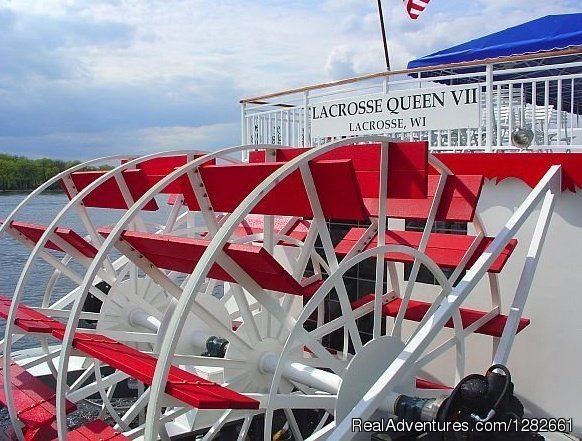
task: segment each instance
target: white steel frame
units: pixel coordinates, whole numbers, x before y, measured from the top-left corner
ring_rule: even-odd
[[[222,248],[234,231],[237,226],[266,192],[273,188],[279,181],[295,170],[300,169],[306,182],[315,217],[314,223],[320,225],[319,231],[323,236],[324,247],[329,248],[330,244],[326,237],[326,231],[321,228],[323,220],[320,210],[318,215],[317,197],[314,193],[315,188],[309,185],[309,177],[304,166],[308,161],[327,151],[355,141],[350,140],[330,144],[310,150],[281,167],[251,193],[223,224],[210,243],[200,262],[185,285],[165,334],[151,391],[146,421],[146,439],[154,439],[158,432],[158,415],[163,403],[162,399],[169,367],[174,353],[177,337],[185,322],[187,312],[192,308],[196,295],[204,280],[211,265],[216,262],[233,274],[247,287],[253,287],[252,292],[263,305],[268,310],[288,328],[297,334],[304,344],[318,356],[327,361],[331,369],[340,376],[344,369],[343,365],[329,355],[299,326],[295,326],[297,322],[285,316],[279,305],[270,297],[266,296],[262,289],[251,280],[222,252]],[[487,269],[511,238],[511,234],[518,228],[539,200],[536,195],[533,201],[527,198],[524,209],[511,219],[516,225],[496,239],[486,256],[482,256],[472,269],[459,285],[463,289],[456,289],[444,296],[440,306],[435,312],[439,319],[440,326],[430,328],[437,333],[452,314],[457,315],[459,306],[474,286],[476,280],[483,276]],[[433,326],[425,323],[415,335],[421,335],[421,339],[425,338],[430,342],[432,334],[424,335],[424,328]],[[543,194],[548,184],[542,181],[533,192]],[[354,140],[357,141],[373,141],[386,142],[387,138],[375,137]],[[355,331],[350,333],[357,346],[359,337]],[[345,307],[344,312],[347,316],[346,321],[350,320],[351,309]],[[167,180],[164,184],[177,177],[178,173],[182,174],[187,170],[181,170]],[[120,223],[112,237],[126,227]],[[150,195],[145,195],[136,205],[143,204]],[[455,320],[457,332],[459,328],[459,317]],[[417,344],[416,340],[412,339],[408,344]],[[558,173],[553,169],[551,178]],[[186,168],[191,168],[195,164],[189,164]],[[446,286],[449,281],[441,281]],[[325,250],[329,256],[331,250]]]
[[[187,409],[175,409],[161,418],[161,408],[169,405],[164,392],[171,362],[181,362],[201,366],[211,362],[196,356],[176,356],[176,347],[191,310],[219,334],[227,333],[230,344],[250,352],[261,339],[242,287],[234,288],[233,294],[248,331],[249,342],[214,318],[195,300],[206,281],[211,266],[217,263],[239,282],[279,324],[278,338],[286,337],[281,353],[265,356],[260,365],[262,370],[274,374],[268,393],[247,393],[261,402],[261,411],[266,411],[267,439],[274,410],[284,402],[289,425],[297,437],[298,429],[290,408],[314,408],[332,410],[341,379],[352,356],[347,351],[349,339],[357,352],[363,347],[355,319],[372,310],[374,316],[373,338],[380,338],[381,306],[395,295],[402,297],[402,305],[392,329],[392,336],[400,337],[404,311],[411,296],[419,266],[423,264],[434,274],[442,290],[435,303],[408,341],[404,350],[379,378],[370,390],[344,421],[328,423],[323,419],[310,439],[329,434],[330,439],[349,439],[349,421],[354,417],[366,418],[378,409],[388,410],[395,397],[394,385],[404,370],[422,360],[421,355],[451,317],[454,324],[454,337],[424,357],[432,358],[452,346],[457,346],[457,379],[463,372],[464,338],[499,312],[499,290],[495,276],[490,276],[493,310],[466,330],[462,327],[459,308],[491,265],[539,203],[543,200],[542,209],[510,313],[494,359],[501,362],[507,359],[537,264],[557,195],[560,191],[560,167],[553,165],[496,237],[488,249],[467,272],[456,287],[451,287],[484,234],[477,218],[477,237],[461,264],[448,279],[424,252],[449,170],[431,155],[430,162],[441,175],[418,250],[398,245],[385,245],[383,233],[378,235],[378,246],[365,252],[361,251],[374,234],[386,230],[386,205],[389,138],[374,136],[332,142],[309,150],[280,167],[252,191],[231,214],[218,221],[209,204],[197,168],[208,161],[257,148],[272,153],[281,146],[253,144],[229,148],[193,159],[194,152],[167,152],[136,158],[112,170],[74,196],[55,218],[32,250],[15,290],[4,341],[4,369],[8,374],[12,340],[17,333],[14,322],[16,310],[24,294],[23,288],[36,258],[43,257],[43,249],[48,240],[56,240],[52,233],[65,214],[81,207],[82,198],[112,176],[122,185],[121,173],[142,161],[167,155],[189,154],[191,160],[156,183],[137,201],[132,201],[126,188],[125,194],[129,208],[104,240],[94,243],[98,249],[75,293],[59,356],[56,396],[59,440],[66,439],[65,397],[81,398],[97,389],[105,399],[109,397],[107,388],[126,378],[124,374],[114,373],[101,383],[80,388],[79,382],[69,389],[66,376],[73,351],[72,340],[81,318],[83,305],[95,282],[108,267],[108,255],[116,245],[134,262],[137,257],[119,241],[121,234],[131,226],[144,227],[137,221],[145,204],[169,184],[182,176],[189,177],[208,229],[209,244],[197,266],[181,287],[175,284],[167,274],[150,265],[139,265],[149,277],[175,298],[169,317],[162,330],[147,314],[134,319],[158,330],[156,345],[159,355],[152,386],[142,397],[139,405],[131,409],[131,416],[137,415],[147,403],[146,424],[134,432],[152,440],[165,433],[163,423]],[[301,174],[314,216],[306,242],[308,246],[300,257],[301,267],[307,263],[309,248],[319,235],[325,254],[324,267],[330,276],[308,303],[297,319],[289,315],[285,300],[264,290],[223,252],[223,247],[233,236],[235,230],[258,202],[285,177],[298,170]],[[382,144],[379,214],[365,236],[341,262],[336,257],[308,163],[322,154],[348,144],[378,142]],[[342,275],[353,265],[373,255],[378,257],[374,303],[352,310]],[[393,283],[393,291],[384,294],[382,285],[386,269],[382,256],[389,252],[400,252],[415,257],[409,284],[402,296],[393,280],[397,278],[393,264],[387,264],[387,275]],[[332,288],[337,290],[343,316],[319,327],[311,333],[303,329],[303,323],[321,304]],[[318,339],[332,331],[343,327],[346,331],[343,355],[331,356]],[[204,438],[211,439],[225,422],[233,417],[244,418],[245,424],[239,438],[244,437],[254,413],[226,410]],[[303,383],[302,394],[282,393],[278,390],[283,377]],[[279,236],[272,233],[273,217],[267,215],[263,237],[266,249],[272,249]],[[9,381],[5,387],[10,415],[18,437],[23,439],[11,397],[11,387]],[[303,345],[313,353],[313,360],[298,364],[289,356]],[[211,359],[214,366],[243,368],[241,360]],[[136,333],[133,341],[148,341],[149,336]],[[172,223],[178,219],[178,207],[171,214]],[[47,346],[46,359],[53,359],[58,353],[49,353]],[[66,171],[45,185],[67,176]],[[128,417],[117,422],[125,429]],[[7,220],[13,220],[24,201]],[[320,367],[327,367],[332,373],[324,372]],[[302,274],[298,271],[294,276],[298,279]],[[97,362],[93,371],[99,371]]]

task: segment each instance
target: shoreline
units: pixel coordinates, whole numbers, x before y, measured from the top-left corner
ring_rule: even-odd
[[[0,189],[0,195],[3,194],[28,194],[34,191],[36,189],[16,190],[6,190]],[[63,193],[65,192],[61,189],[47,189],[42,192],[43,193]]]

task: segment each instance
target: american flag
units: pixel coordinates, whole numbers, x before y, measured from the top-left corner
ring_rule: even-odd
[[[420,14],[425,8],[428,4],[430,0],[403,0],[403,2],[411,19],[417,19]]]

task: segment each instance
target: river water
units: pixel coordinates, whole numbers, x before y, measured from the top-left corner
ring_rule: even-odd
[[[1,235],[0,240],[0,294],[8,297],[12,296],[30,252],[25,246],[7,235]],[[68,202],[67,196],[62,193],[42,194],[32,200],[29,207],[16,219],[39,224],[48,225],[51,221]],[[24,303],[39,306],[41,301],[47,281],[53,272],[53,268],[38,258],[26,287]],[[88,421],[94,420],[99,414],[99,400],[93,404],[86,402],[78,403],[78,409],[67,417],[68,427],[75,427]],[[0,193],[0,220],[4,220],[10,213],[28,194],[22,193]],[[104,225],[116,222],[121,214],[121,210],[91,209],[90,216],[96,225]],[[38,339],[25,336],[13,345],[13,350],[25,349],[34,346],[38,346]],[[55,288],[55,295],[64,294],[76,285],[62,276],[59,283]],[[79,232],[83,232],[83,224],[77,216],[68,216],[63,224]],[[11,425],[6,409],[0,409],[0,430],[4,430]],[[114,399],[114,406],[131,406],[131,400],[125,399]],[[168,213],[169,207],[164,204],[160,204],[160,221]],[[0,319],[0,338],[4,337],[4,320]],[[83,274],[82,267],[76,266],[78,273]],[[62,257],[63,253],[54,253],[55,257]]]
[[[6,235],[0,236],[0,293],[6,296],[11,296],[18,280],[19,272],[16,268],[22,268],[25,263],[29,253],[25,247]],[[31,206],[32,210],[27,211],[37,211],[39,220],[44,217],[43,213],[56,215],[59,209],[63,204],[66,197],[61,194],[42,195],[35,200]],[[5,219],[8,215],[24,198],[27,194],[15,193],[0,193],[0,219]]]
[[[22,270],[28,258],[30,250],[7,234],[3,234],[0,238],[0,294],[8,297],[12,297]],[[16,220],[48,225],[66,204],[69,200],[64,193],[51,193],[36,196]],[[23,303],[39,306],[49,279],[55,269],[40,259],[36,259],[31,275],[25,287],[25,295]],[[96,226],[113,225],[125,211],[122,210],[96,209],[88,209],[91,220]],[[4,220],[11,212],[28,194],[22,193],[0,193],[0,220]],[[66,217],[59,225],[68,227],[82,235],[85,230],[79,217],[75,214]],[[53,294],[53,299],[70,291],[76,285],[65,277],[60,277]],[[159,210],[151,215],[147,220],[162,223],[169,213],[170,207],[164,203],[159,203]],[[25,337],[14,344],[13,349],[23,349],[37,344],[37,339]],[[84,275],[84,268],[73,262],[72,266],[80,275]],[[0,339],[4,334],[4,320],[0,320]],[[48,251],[56,257],[62,258],[63,253]]]

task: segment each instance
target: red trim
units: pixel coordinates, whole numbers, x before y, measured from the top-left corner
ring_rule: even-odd
[[[562,190],[569,190],[576,193],[576,187],[582,188],[582,154],[572,153],[439,153],[434,155],[447,165],[454,174],[480,174],[489,179],[496,179],[500,181],[507,178],[514,178],[519,179],[533,188],[552,165],[561,165],[563,170],[562,177]]]

